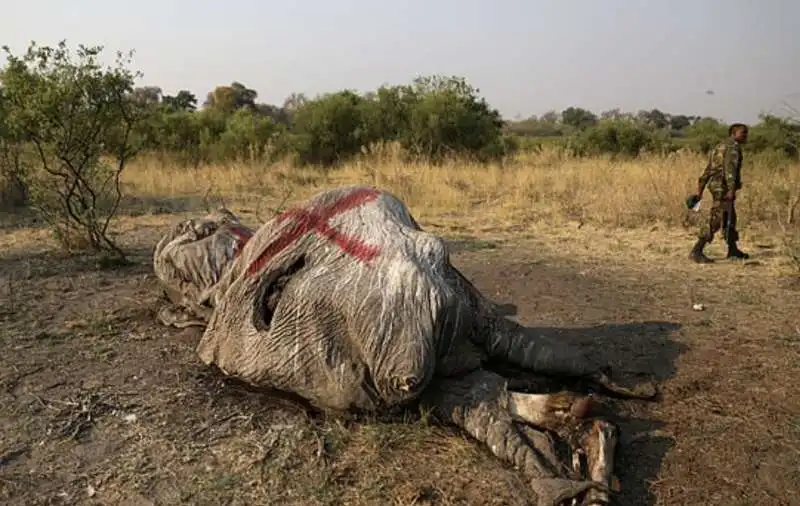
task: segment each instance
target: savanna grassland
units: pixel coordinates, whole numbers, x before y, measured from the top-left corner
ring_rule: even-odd
[[[167,97],[148,89],[133,90],[132,76],[122,71],[86,72],[91,54],[72,60],[61,54],[49,68],[13,63],[0,74],[0,162],[4,204],[0,229],[0,502],[10,505],[217,505],[286,504],[309,505],[535,505],[523,478],[461,434],[420,413],[409,413],[405,419],[343,420],[329,418],[245,386],[203,366],[194,354],[198,331],[163,328],[153,320],[162,296],[152,270],[152,250],[161,234],[175,221],[225,204],[253,228],[320,191],[345,184],[371,184],[390,191],[406,203],[421,226],[449,240],[452,263],[513,317],[547,335],[572,341],[628,378],[655,378],[662,394],[656,402],[608,401],[622,430],[616,465],[618,505],[796,505],[800,468],[800,226],[800,165],[792,151],[791,124],[766,117],[745,149],[742,191],[736,196],[742,249],[752,254],[748,261],[727,260],[719,237],[706,250],[716,263],[701,266],[686,259],[700,223],[707,218],[708,198],[697,213],[685,209],[684,198],[694,189],[710,144],[724,136],[725,127],[707,119],[651,112],[639,118],[599,118],[581,108],[518,124],[510,132],[459,83],[384,89],[372,98],[343,93],[305,102],[297,97],[280,107],[263,106],[244,85],[216,88],[197,112],[187,93]],[[89,202],[101,186],[107,195],[84,208],[79,226],[57,204]],[[122,262],[101,236],[102,209],[114,217],[106,233],[125,257]],[[82,177],[90,183],[71,194],[57,193]],[[103,179],[122,166],[118,185],[102,186]],[[526,135],[524,129],[547,130],[548,142]],[[102,141],[80,135],[102,124]],[[86,103],[84,90],[107,90]],[[444,110],[451,114],[445,126],[434,124]],[[123,136],[134,111],[139,125]]]
[[[159,295],[148,260],[157,238],[173,220],[224,202],[254,227],[279,209],[299,202],[323,188],[352,183],[376,184],[404,198],[423,226],[452,240],[454,261],[490,298],[516,308],[519,320],[597,350],[625,375],[656,375],[664,396],[657,403],[618,402],[623,432],[619,458],[620,504],[793,504],[799,468],[800,408],[796,390],[800,327],[796,315],[800,287],[778,219],[787,216],[775,196],[800,189],[800,173],[796,165],[749,165],[741,195],[742,247],[754,255],[749,260],[698,266],[685,259],[698,217],[681,206],[703,159],[689,154],[616,162],[605,158],[576,159],[545,153],[515,160],[503,166],[406,164],[389,156],[367,159],[330,171],[241,163],[185,168],[145,159],[132,163],[124,175],[127,196],[117,227],[118,238],[133,254],[134,266],[102,270],[84,257],[59,253],[48,232],[34,223],[7,219],[2,235],[3,334],[0,493],[7,504],[528,504],[523,480],[457,433],[424,419],[348,423],[316,417],[251,391],[202,367],[192,352],[198,335],[161,329],[152,321]],[[725,252],[715,241],[709,253],[718,258]],[[705,304],[705,311],[692,311],[693,303]]]

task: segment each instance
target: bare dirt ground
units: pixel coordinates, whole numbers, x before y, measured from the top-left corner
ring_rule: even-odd
[[[136,266],[99,270],[95,262],[48,251],[23,251],[18,241],[36,241],[42,232],[4,230],[0,254],[0,402],[0,502],[10,506],[34,504],[217,505],[283,504],[522,505],[531,501],[524,479],[457,432],[411,415],[407,421],[345,422],[307,413],[290,403],[255,392],[202,366],[193,353],[198,333],[165,329],[153,323],[159,294],[148,259],[164,219],[130,221],[125,244],[135,252]],[[663,393],[658,402],[616,401],[622,433],[616,470],[621,486],[618,505],[779,505],[800,504],[800,367],[800,290],[777,269],[775,251],[752,242],[742,245],[755,253],[753,261],[696,266],[685,260],[691,234],[665,231],[611,233],[583,228],[566,230],[541,230],[509,237],[454,242],[453,262],[489,297],[516,310],[518,320],[595,350],[625,377],[655,376]],[[705,305],[703,312],[691,309],[695,301]],[[710,250],[719,258],[721,245]]]

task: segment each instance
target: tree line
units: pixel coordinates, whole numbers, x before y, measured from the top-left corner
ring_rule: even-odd
[[[548,144],[576,155],[610,154],[638,157],[643,151],[664,153],[684,147],[705,152],[726,135],[727,126],[712,118],[670,114],[655,110],[630,114],[613,110],[599,115],[577,106],[518,121],[507,121],[465,79],[455,76],[423,76],[401,85],[386,85],[365,94],[346,89],[310,97],[294,93],[279,105],[261,103],[257,92],[238,81],[216,87],[201,101],[187,89],[169,96],[156,86],[136,86],[142,74],[130,68],[131,55],[118,53],[114,65],[100,64],[103,47],[78,45],[74,51],[63,41],[54,47],[32,44],[19,56],[4,47],[8,61],[0,71],[0,181],[19,189],[53,225],[61,242],[74,244],[77,236],[92,248],[119,252],[107,235],[108,225],[120,202],[120,172],[133,157],[148,153],[166,156],[186,165],[234,160],[289,161],[299,165],[334,166],[384,144],[398,145],[403,156],[436,164],[454,156],[483,163],[505,159],[523,150],[537,150]],[[752,129],[750,151],[769,150],[797,158],[798,123],[774,116],[764,116]]]
[[[553,145],[563,147],[578,155],[620,154],[637,156],[644,151],[661,153],[674,151],[683,148],[706,153],[727,134],[728,125],[715,118],[706,116],[667,113],[658,109],[640,110],[635,113],[613,109],[597,114],[584,108],[572,106],[560,112],[550,111],[542,115],[506,123],[505,131],[520,138],[529,140],[528,146],[541,146],[548,141]],[[794,159],[798,159],[798,141],[800,137],[800,125],[796,114],[790,109],[788,118],[764,113],[760,115],[759,122],[751,126],[749,153],[771,151]]]
[[[310,98],[301,93],[290,95],[279,105],[258,102],[258,92],[237,81],[215,87],[201,100],[187,89],[170,96],[157,86],[134,86],[132,79],[125,94],[136,120],[129,139],[136,151],[169,154],[188,164],[239,159],[273,160],[291,158],[295,163],[328,166],[348,160],[379,143],[398,143],[407,156],[436,163],[449,156],[469,157],[478,161],[492,161],[525,150],[535,150],[547,145],[566,150],[575,155],[615,154],[636,156],[644,152],[669,152],[683,147],[705,152],[725,135],[727,126],[713,117],[666,113],[656,109],[631,113],[617,109],[598,113],[576,106],[517,121],[505,120],[464,78],[453,76],[424,76],[402,85],[386,85],[365,94],[345,89]],[[751,151],[773,150],[797,158],[798,124],[786,118],[763,114],[759,123],[753,126]],[[6,89],[8,107],[15,107],[14,97],[22,96],[14,88],[16,74],[41,72],[35,55],[12,60],[0,74],[0,86]],[[69,62],[78,67],[86,62]]]
[[[257,102],[258,93],[239,82],[215,87],[200,105],[196,96],[185,89],[168,96],[157,86],[136,87],[131,94],[147,114],[136,131],[142,149],[180,156],[187,163],[212,162],[233,159],[292,159],[295,163],[328,166],[350,159],[377,143],[397,142],[408,156],[436,164],[448,156],[467,157],[484,162],[547,146],[559,148],[578,156],[609,154],[637,156],[644,152],[668,153],[684,147],[704,153],[726,135],[728,125],[712,117],[666,113],[657,109],[627,113],[616,109],[596,114],[579,106],[515,121],[505,120],[463,78],[454,76],[424,76],[406,85],[386,85],[367,93],[344,90],[308,98],[302,93],[290,95],[280,106]],[[764,114],[752,129],[750,152],[774,151],[797,159],[800,127],[788,118]]]

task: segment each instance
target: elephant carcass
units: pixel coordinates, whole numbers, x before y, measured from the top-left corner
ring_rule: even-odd
[[[290,392],[325,410],[378,412],[416,404],[432,409],[440,418],[459,427],[527,475],[540,505],[555,505],[583,499],[583,504],[606,504],[609,498],[617,431],[613,424],[590,416],[590,398],[564,390],[553,393],[528,393],[508,388],[511,379],[489,369],[487,362],[500,362],[528,373],[562,379],[582,378],[620,395],[643,397],[614,385],[603,370],[562,342],[546,339],[503,317],[451,263],[444,241],[420,228],[402,202],[390,194],[371,187],[353,186],[321,192],[301,208],[290,210],[262,225],[236,255],[217,255],[228,259],[212,289],[206,288],[211,312],[196,351],[203,362],[252,384]],[[574,450],[572,467],[560,462],[551,435],[567,440]],[[212,279],[210,261],[186,263],[187,268],[207,269],[206,275],[182,274],[181,279]],[[206,241],[225,228],[195,242]],[[585,455],[585,470],[579,455]]]

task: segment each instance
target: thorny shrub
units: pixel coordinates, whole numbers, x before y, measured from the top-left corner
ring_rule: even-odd
[[[109,235],[109,226],[117,211],[121,199],[120,174],[134,151],[131,136],[137,117],[136,103],[130,99],[136,75],[125,68],[126,59],[118,52],[115,66],[103,67],[98,60],[103,48],[79,46],[74,56],[63,41],[54,48],[31,43],[24,55],[15,57],[6,46],[7,64],[0,74],[2,86],[4,154],[18,154],[17,176],[23,179],[30,193],[31,202],[52,228],[56,238],[67,250],[86,249],[109,253],[124,259],[124,253]]]

